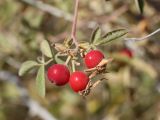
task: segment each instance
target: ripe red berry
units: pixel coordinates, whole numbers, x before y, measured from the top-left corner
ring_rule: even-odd
[[[120,53],[125,56],[131,58],[133,57],[133,54],[131,50],[127,49],[123,49]]]
[[[81,91],[85,89],[89,81],[89,79],[87,75],[83,72],[79,71],[75,71],[77,72],[72,73],[70,77],[69,83],[71,88],[76,92],[77,92]]]
[[[54,83],[58,86],[62,86],[66,84],[67,83],[68,83],[70,77],[70,73],[68,69],[65,65],[59,64],[55,64],[50,67],[49,68],[47,74],[49,80]]]
[[[97,66],[101,61],[104,57],[104,56],[101,51],[97,50],[92,50],[86,54],[85,57],[85,63],[88,68],[93,68]]]

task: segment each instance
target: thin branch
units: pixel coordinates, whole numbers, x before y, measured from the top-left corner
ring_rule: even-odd
[[[76,0],[75,4],[74,15],[72,27],[71,38],[72,38],[74,43],[75,43],[76,47],[77,50],[78,48],[78,44],[76,36],[77,20],[78,14],[78,12],[79,0]]]
[[[159,32],[160,32],[160,28],[158,29],[146,36],[139,38],[125,38],[126,41],[130,40],[135,41],[142,41],[154,35]]]

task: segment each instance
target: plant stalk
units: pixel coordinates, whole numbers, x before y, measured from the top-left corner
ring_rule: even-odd
[[[74,15],[72,26],[71,38],[72,38],[74,43],[76,47],[75,49],[77,52],[78,48],[78,42],[76,36],[77,20],[78,14],[79,0],[76,0],[75,4]]]

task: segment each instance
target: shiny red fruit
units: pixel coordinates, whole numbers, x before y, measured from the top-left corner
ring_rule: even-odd
[[[93,68],[97,66],[101,61],[104,57],[103,53],[101,51],[97,50],[92,50],[86,54],[85,57],[85,63],[88,68]]]
[[[123,55],[128,57],[131,58],[133,57],[133,54],[131,50],[127,49],[123,49],[120,53]]]
[[[83,72],[79,71],[75,71],[77,72],[72,73],[70,77],[69,83],[71,88],[76,92],[77,92],[81,91],[85,89],[89,81],[89,79],[87,75]]]
[[[58,86],[62,86],[66,84],[67,83],[68,83],[70,77],[70,73],[68,69],[65,65],[61,64],[55,64],[50,67],[49,68],[47,72],[48,79],[53,83],[54,83]]]

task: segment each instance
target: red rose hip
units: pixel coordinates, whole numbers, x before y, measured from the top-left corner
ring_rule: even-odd
[[[65,65],[61,64],[55,64],[50,67],[49,68],[47,72],[48,79],[52,82],[56,84],[58,86],[62,86],[66,84],[67,83],[68,83],[70,75],[70,73],[68,69]]]
[[[76,92],[77,92],[81,91],[85,89],[89,81],[89,79],[87,75],[83,72],[79,71],[75,71],[77,72],[72,73],[70,77],[69,83],[71,88]]]
[[[104,57],[104,56],[101,51],[97,50],[92,50],[86,54],[85,57],[85,63],[88,68],[93,68],[97,66],[101,61]]]

